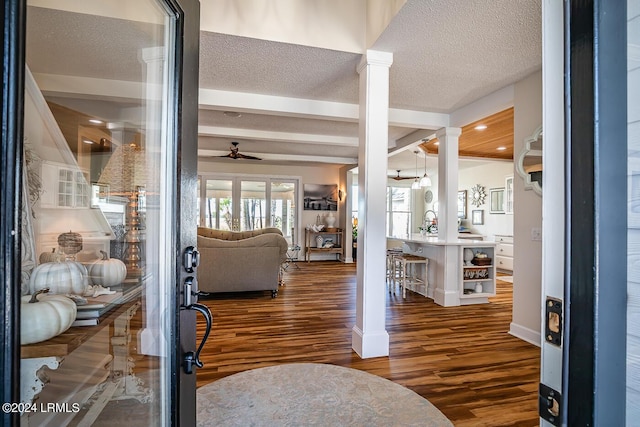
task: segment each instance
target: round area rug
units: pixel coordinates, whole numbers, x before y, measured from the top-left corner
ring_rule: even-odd
[[[453,425],[435,406],[411,390],[383,378],[362,371],[326,364],[296,363],[249,370],[220,379],[197,390],[197,426],[398,426],[449,426]]]

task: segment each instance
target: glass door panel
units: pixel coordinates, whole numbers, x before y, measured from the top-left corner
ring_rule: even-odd
[[[174,416],[171,409],[176,375],[175,363],[176,310],[176,225],[180,218],[175,206],[177,166],[176,151],[175,46],[176,14],[158,0],[139,0],[132,7],[110,8],[110,17],[101,16],[97,9],[105,2],[66,4],[65,9],[55,9],[55,1],[27,6],[27,30],[24,128],[26,158],[24,196],[24,237],[28,243],[23,253],[21,362],[22,402],[53,409],[25,412],[21,419],[22,425],[112,425],[120,422],[139,425],[170,425]],[[48,383],[39,382],[38,371],[47,366]]]
[[[239,231],[245,231],[271,227],[277,228],[282,231],[283,235],[290,243],[295,244],[298,238],[295,231],[298,226],[297,204],[299,181],[294,178],[285,179],[275,178],[255,178],[237,177],[229,178],[221,176],[201,176],[200,180],[206,183],[206,193],[199,192],[202,201],[199,210],[206,213],[200,217],[200,225],[205,227],[224,230]]]
[[[266,181],[240,181],[240,206],[239,210],[240,216],[240,231],[256,230],[267,227],[266,192]]]
[[[291,243],[295,243],[295,238],[294,233],[296,221],[295,200],[296,202],[296,186],[294,182],[285,182],[271,181],[271,206],[270,215],[271,219],[270,226],[280,229],[287,240]]]
[[[205,222],[204,227],[219,229],[229,231],[238,229],[236,220],[234,224],[233,214],[234,210],[233,203],[233,180],[206,179],[206,192],[204,200],[205,206]]]

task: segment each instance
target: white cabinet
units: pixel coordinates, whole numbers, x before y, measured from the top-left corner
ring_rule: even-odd
[[[494,247],[464,247],[463,245],[461,252],[462,277],[459,296],[461,305],[487,303],[489,297],[496,295],[496,275]],[[487,263],[481,262],[485,260],[475,258],[478,253],[483,253],[487,255],[487,259],[491,259]]]
[[[51,208],[68,208],[89,207],[89,186],[83,172],[79,169],[73,169],[66,165],[52,162],[44,161],[41,167],[42,192],[40,203],[40,207]]]
[[[504,210],[505,214],[513,214],[513,192],[514,194],[513,185],[513,175],[505,177],[505,189]]]
[[[507,235],[496,235],[495,240],[497,244],[496,247],[496,265],[497,269],[506,271],[511,272],[513,271],[513,236]]]

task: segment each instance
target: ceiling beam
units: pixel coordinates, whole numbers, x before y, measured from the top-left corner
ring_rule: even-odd
[[[345,146],[357,147],[359,141],[357,137],[296,133],[290,132],[267,131],[254,129],[234,128],[213,126],[198,126],[198,136],[232,138],[279,142],[289,142],[326,145]]]
[[[359,106],[354,104],[277,96],[200,88],[199,93],[199,108],[223,111],[229,110],[238,112],[308,118],[353,122],[358,120],[359,112]]]

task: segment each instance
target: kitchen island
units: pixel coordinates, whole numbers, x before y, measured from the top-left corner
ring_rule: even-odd
[[[428,284],[426,296],[433,299],[435,303],[444,306],[455,306],[488,303],[488,298],[496,294],[495,242],[469,239],[458,239],[451,241],[440,240],[435,236],[423,235],[415,233],[408,236],[388,236],[388,242],[401,242],[402,248],[405,253],[429,258],[427,277]],[[392,247],[398,243],[391,243]]]

